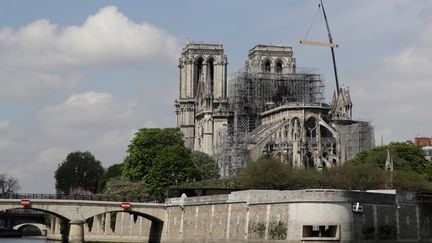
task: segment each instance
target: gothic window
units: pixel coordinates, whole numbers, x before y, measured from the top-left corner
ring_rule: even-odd
[[[203,72],[203,59],[204,58],[200,57],[196,60],[195,65],[194,82],[194,95],[195,97],[198,93],[198,89],[197,91],[198,85],[202,80]]]
[[[266,60],[264,63],[263,67],[263,71],[267,73],[271,71],[271,64],[270,60]]]
[[[309,138],[311,138],[316,137],[316,133],[317,123],[315,119],[313,118],[309,118],[306,123],[307,131],[306,131],[308,139]]]
[[[276,73],[282,73],[283,71],[282,63],[283,62],[279,61],[276,63]]]
[[[213,94],[214,90],[214,59],[212,58],[211,57],[208,61],[208,71],[210,87],[211,94]]]

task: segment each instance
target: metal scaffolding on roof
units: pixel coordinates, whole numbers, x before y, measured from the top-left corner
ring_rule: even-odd
[[[236,125],[233,129],[247,134],[260,124],[260,114],[267,110],[289,102],[324,102],[324,82],[321,75],[309,69],[298,69],[298,72],[286,74],[258,72],[248,72],[242,71],[235,73],[229,84],[229,90],[230,108],[234,113],[234,122]]]
[[[291,102],[323,102],[324,98],[324,82],[321,75],[311,69],[297,69],[298,72],[285,74],[279,73],[274,73],[243,71],[235,73],[229,83],[228,95],[229,99],[230,111],[233,115],[232,121],[218,141],[220,141],[216,146],[216,154],[217,160],[221,169],[221,177],[227,178],[237,174],[246,164],[249,159],[247,148],[249,133],[261,124],[261,113],[269,109]]]

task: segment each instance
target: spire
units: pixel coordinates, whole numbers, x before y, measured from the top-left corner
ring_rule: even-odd
[[[346,103],[352,106],[352,104],[350,96],[349,88],[347,85],[346,91],[346,95],[345,93],[346,97]]]
[[[343,120],[350,120],[352,115],[352,109],[351,111],[352,105],[351,100],[349,92],[349,89],[347,88],[342,84],[342,86],[339,91],[339,94],[334,93],[332,102],[331,107],[330,107],[333,114],[334,119]]]
[[[393,174],[392,176],[393,168],[393,160],[390,154],[389,146],[387,146],[387,155],[385,163],[385,172],[386,179],[385,186],[387,189],[393,187]]]
[[[337,101],[336,90],[334,90],[331,104],[331,109],[333,112],[336,108],[337,104],[336,105]]]
[[[393,170],[393,159],[391,157],[389,148],[387,146],[387,155],[385,163],[385,170],[388,170],[392,172]]]

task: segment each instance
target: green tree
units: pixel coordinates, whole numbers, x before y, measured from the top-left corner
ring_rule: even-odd
[[[430,182],[432,181],[432,161],[427,161],[424,171],[423,175],[426,180]]]
[[[197,180],[201,179],[199,170],[193,162],[191,156],[191,151],[183,146],[182,132],[177,128],[167,128],[163,129],[153,128],[145,128],[138,131],[128,148],[128,154],[122,165],[122,173],[133,182],[144,181],[146,192],[153,196],[160,198],[164,197],[168,186],[191,180]]]
[[[94,156],[89,152],[83,152],[77,151],[68,154],[66,158],[63,162],[59,164],[57,169],[55,172],[55,178],[56,182],[55,185],[57,193],[69,194],[71,191],[80,189],[87,190],[93,193],[95,193],[97,190],[99,178],[104,174],[104,170],[102,166],[100,161],[96,160]]]
[[[264,158],[253,162],[247,165],[244,169],[239,176],[238,180],[241,187],[245,188],[274,189],[283,189],[286,187],[287,179],[292,176],[291,169],[289,166],[275,159],[269,158]]]
[[[174,146],[170,146],[163,148],[155,158],[153,164],[148,173],[144,178],[146,185],[146,191],[151,195],[161,198],[165,196],[167,188],[171,185],[179,184],[179,183],[192,180],[200,180],[200,172],[191,159],[191,151],[182,145],[176,145]]]
[[[13,193],[17,192],[20,188],[20,187],[16,178],[9,176],[5,173],[0,173],[0,193]]]
[[[220,177],[219,174],[219,168],[216,161],[210,156],[202,152],[198,151],[193,151],[191,154],[191,158],[194,164],[195,164],[199,171],[201,176],[201,180],[206,180],[217,179]]]
[[[121,176],[111,177],[107,182],[106,185],[103,191],[104,194],[111,196],[118,196],[139,197],[144,198],[148,197],[148,195],[145,191],[145,185],[144,181],[134,182],[130,181],[128,178]]]
[[[361,164],[368,163],[379,167],[380,168],[384,168],[386,158],[387,154],[387,149],[389,149],[392,158],[394,162],[394,170],[404,170],[413,171],[419,173],[423,173],[426,165],[427,160],[425,159],[424,152],[422,149],[412,144],[402,143],[392,143],[387,146],[379,146],[370,150],[359,153],[356,156],[352,161],[355,164]]]
[[[386,172],[382,169],[377,168],[377,166],[370,164],[355,164],[347,162],[341,166],[330,168],[322,173],[322,186],[326,188],[333,188],[349,190],[357,190],[380,189],[384,189],[386,184]],[[392,175],[388,174],[389,178]]]
[[[394,188],[401,190],[411,191],[424,192],[431,192],[432,190],[432,183],[429,182],[421,175],[415,172],[409,171],[395,171],[393,174],[393,184]]]
[[[155,158],[166,148],[170,146],[183,146],[182,134],[179,128],[167,128],[163,129],[153,128],[142,128],[144,129],[139,129],[128,148],[128,153],[122,165],[124,175],[136,182],[142,180],[153,166],[155,162]]]
[[[122,175],[122,165],[120,164],[113,164],[105,170],[105,172],[100,178],[98,182],[98,192],[102,192],[105,188],[106,185],[109,179],[116,177],[118,177]]]

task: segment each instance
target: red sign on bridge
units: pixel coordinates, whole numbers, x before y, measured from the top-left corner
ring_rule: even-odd
[[[122,202],[121,204],[121,208],[126,209],[130,209],[131,208],[131,204],[128,202]]]
[[[24,207],[30,207],[30,203],[31,204],[29,199],[22,199],[21,201],[21,205]]]

